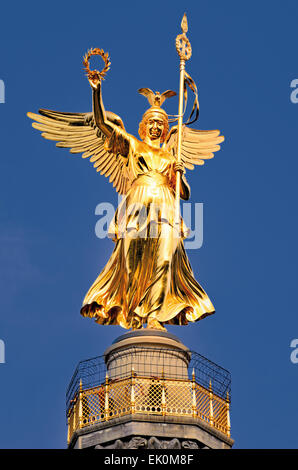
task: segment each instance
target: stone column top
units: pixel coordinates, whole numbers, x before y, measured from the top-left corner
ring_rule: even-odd
[[[168,332],[150,329],[141,329],[135,331],[129,332],[120,336],[113,341],[112,345],[105,350],[104,354],[106,358],[112,352],[116,350],[131,346],[158,347],[167,349],[177,349],[186,353],[190,353],[189,349],[182,343],[178,337]]]

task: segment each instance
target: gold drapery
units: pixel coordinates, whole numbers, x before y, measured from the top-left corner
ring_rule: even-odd
[[[214,312],[214,308],[207,294],[195,279],[183,245],[183,239],[188,235],[188,230],[181,218],[181,237],[177,237],[174,226],[174,200],[175,174],[173,170],[174,158],[169,152],[155,148],[129,135],[122,130],[115,130],[107,145],[108,149],[115,153],[120,152],[124,145],[129,145],[128,162],[128,172],[132,184],[119,206],[109,228],[109,236],[115,240],[115,248],[107,264],[87,293],[81,311],[82,315],[94,318],[98,324],[118,324],[125,328],[139,328],[151,318],[163,323],[184,325],[191,321],[197,321]],[[181,192],[182,197],[186,182],[184,177]]]

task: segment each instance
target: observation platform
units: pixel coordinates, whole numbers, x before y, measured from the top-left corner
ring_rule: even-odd
[[[229,372],[196,352],[190,350],[175,336],[169,333],[156,330],[139,330],[119,336],[103,355],[79,363],[68,387],[66,398],[66,408],[68,428],[68,448],[231,448],[233,444],[230,434],[230,414],[231,378]]]

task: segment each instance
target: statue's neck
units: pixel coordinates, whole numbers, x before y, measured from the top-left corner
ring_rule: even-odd
[[[159,149],[160,147],[160,139],[151,140],[150,138],[146,137],[144,140],[144,142],[151,146],[151,147]]]

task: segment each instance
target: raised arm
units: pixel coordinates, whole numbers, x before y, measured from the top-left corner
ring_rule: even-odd
[[[88,79],[93,91],[93,114],[96,126],[99,128],[106,137],[105,149],[115,154],[115,155],[119,154],[126,158],[129,154],[130,140],[129,136],[126,132],[121,118],[112,112],[108,111],[105,111],[102,99],[101,87],[101,83],[100,79],[97,78],[93,79]]]
[[[107,118],[102,99],[101,87],[101,83],[100,79],[96,78],[94,79],[89,79],[89,82],[92,88],[93,92],[93,111],[95,122],[98,128],[100,128],[107,138],[110,138],[112,134],[114,129],[110,124]]]

